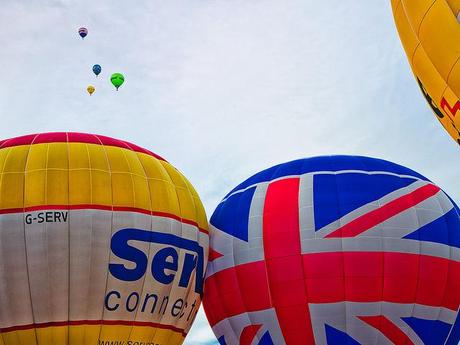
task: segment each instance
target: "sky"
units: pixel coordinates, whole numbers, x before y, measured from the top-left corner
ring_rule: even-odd
[[[259,0],[133,1],[107,0],[95,1],[55,0],[2,0],[0,42],[3,48],[0,54],[1,77],[0,88],[0,139],[32,133],[55,131],[75,131],[101,134],[129,141],[158,153],[179,169],[194,185],[201,197],[209,217],[222,197],[235,186],[253,174],[272,165],[304,157],[335,154],[363,155],[389,160],[406,166],[428,177],[460,203],[460,149],[439,124],[424,100],[412,75],[393,22],[390,1],[348,0],[315,1],[311,0]],[[202,310],[184,344],[217,344]],[[118,71],[125,75],[125,83],[117,93],[109,82],[109,75]],[[84,41],[79,38],[77,31],[80,26],[88,27],[89,35]],[[96,79],[91,71],[92,64],[102,65],[102,74]],[[91,83],[97,91],[90,98],[85,89]]]

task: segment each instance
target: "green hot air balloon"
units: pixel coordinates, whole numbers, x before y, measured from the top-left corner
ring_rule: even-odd
[[[112,74],[110,79],[112,83],[116,88],[118,91],[118,89],[124,82],[124,76],[120,73],[116,73]]]

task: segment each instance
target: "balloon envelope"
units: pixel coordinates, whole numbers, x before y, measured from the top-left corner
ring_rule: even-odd
[[[460,11],[460,2],[456,0],[433,1],[429,0],[391,0],[394,18],[400,38],[412,69],[423,95],[438,119],[452,137],[460,144],[460,24],[457,18]]]
[[[95,87],[91,85],[90,85],[87,87],[87,91],[90,95],[91,96],[95,91]]]
[[[460,302],[460,227],[459,210],[443,191],[423,176],[409,169],[383,160],[348,156],[330,156],[299,160],[272,167],[253,176],[231,191],[217,207],[210,220],[210,254],[203,302],[208,319],[221,344],[316,344],[321,345],[354,344],[457,344],[460,338],[460,320],[458,314]]]
[[[184,176],[160,156],[133,144],[103,136],[77,133],[45,133],[0,141],[0,163],[2,167],[0,190],[0,345],[26,345],[165,344],[181,344],[198,310],[208,249],[208,236],[206,216],[198,195]]]
[[[118,89],[124,82],[124,78],[123,74],[119,73],[115,73],[111,75],[111,83],[116,87],[117,91]]]
[[[80,36],[82,39],[86,37],[88,33],[88,30],[84,27],[80,27],[82,28],[79,28],[78,32]]]
[[[95,64],[92,69],[95,75],[97,76],[101,73],[102,69],[100,65],[99,64]]]

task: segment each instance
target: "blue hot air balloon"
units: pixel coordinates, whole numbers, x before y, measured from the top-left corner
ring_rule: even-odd
[[[95,64],[92,68],[93,71],[96,76],[98,76],[101,72],[102,69],[100,65],[99,64]]]

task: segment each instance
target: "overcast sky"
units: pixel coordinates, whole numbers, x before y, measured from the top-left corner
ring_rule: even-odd
[[[47,131],[78,131],[102,134],[130,141],[162,155],[186,175],[197,189],[210,216],[218,202],[231,188],[258,171],[275,164],[303,157],[334,154],[364,155],[386,159],[410,167],[434,181],[459,202],[460,149],[442,128],[425,102],[411,73],[393,23],[389,1],[349,0],[278,0],[114,1],[0,0],[1,81],[0,86],[0,138]],[[215,340],[202,312],[187,339],[185,344],[214,344]],[[115,71],[125,74],[125,84],[116,93],[108,77]],[[77,28],[87,26],[90,34],[84,41],[78,37]],[[96,79],[91,71],[92,64],[102,64],[102,74]],[[97,92],[90,98],[86,92],[87,84],[94,84]]]

